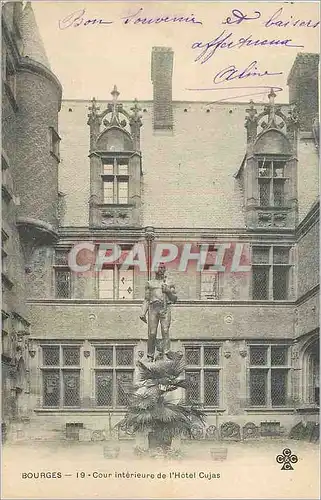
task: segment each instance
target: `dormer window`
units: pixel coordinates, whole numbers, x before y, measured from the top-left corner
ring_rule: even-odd
[[[102,176],[103,182],[103,204],[128,204],[129,196],[129,176],[128,161],[125,159],[119,159],[113,158],[103,162],[103,172]]]
[[[244,190],[246,205],[246,224],[248,228],[254,229],[294,228],[297,223],[298,216],[297,183],[297,156],[296,152],[297,144],[298,116],[293,106],[284,114],[280,106],[275,105],[275,92],[271,88],[268,105],[260,112],[256,110],[253,101],[247,111],[246,123],[247,133],[247,142],[248,148],[244,165],[245,176],[244,181]]]
[[[258,161],[258,173],[259,195],[259,203],[260,207],[285,207],[285,185],[286,179],[284,174],[286,162],[278,159],[271,159],[263,158]]]
[[[113,99],[101,113],[95,99],[92,100],[88,117],[88,124],[90,128],[90,164],[91,174],[89,206],[89,227],[128,226],[140,226],[142,177],[140,142],[140,129],[141,125],[140,110],[136,99],[130,113],[117,101],[119,94],[116,85],[111,93]]]

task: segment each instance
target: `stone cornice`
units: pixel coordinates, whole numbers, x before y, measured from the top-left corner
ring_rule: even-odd
[[[238,300],[234,301],[228,300],[217,300],[213,301],[205,300],[179,300],[172,308],[189,307],[205,307],[212,308],[251,307],[270,308],[281,307],[285,308],[294,307],[296,303],[295,301],[268,301],[246,300]],[[92,299],[32,299],[32,298],[26,301],[28,304],[48,306],[52,305],[53,306],[59,305],[64,306],[96,306],[101,307],[112,306],[135,307],[140,307],[144,299],[120,300]]]
[[[295,232],[291,229],[285,229],[282,233],[278,230],[252,230],[236,228],[176,228],[172,227],[166,228],[158,228],[154,227],[155,239],[159,239],[163,241],[167,240],[172,241],[175,237],[178,241],[206,243],[207,241],[216,242],[226,240],[248,242],[263,241],[272,243],[284,242],[295,243]],[[130,239],[137,241],[145,237],[145,227],[126,227],[101,228],[75,227],[60,227],[59,232],[60,238],[72,241],[77,240],[78,242],[82,238],[86,240],[115,238],[116,239]]]

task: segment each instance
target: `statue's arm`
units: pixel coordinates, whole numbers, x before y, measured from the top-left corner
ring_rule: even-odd
[[[177,301],[177,296],[175,288],[175,285],[171,284],[167,289],[167,293],[166,291],[168,297],[172,303],[176,303]]]
[[[147,313],[150,300],[150,287],[148,281],[145,286],[145,294],[144,301],[142,307],[141,313],[141,317],[145,317]]]
[[[145,286],[145,301],[150,301],[150,294],[151,290],[150,289],[150,285],[148,281]]]

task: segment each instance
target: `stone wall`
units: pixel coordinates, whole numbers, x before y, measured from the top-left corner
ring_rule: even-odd
[[[292,339],[294,329],[293,306],[273,303],[262,305],[238,304],[228,303],[208,304],[192,302],[176,304],[173,308],[171,334],[173,339],[195,340],[208,339],[214,340],[227,338],[278,339]],[[106,340],[147,338],[147,332],[146,327],[139,318],[141,301],[131,301],[126,305],[119,301],[112,303],[97,303],[97,301],[82,301],[78,303],[68,303],[68,301],[39,301],[29,301],[29,319],[33,325],[31,337],[41,339],[74,339],[97,338]],[[95,315],[94,321],[89,320],[91,313]]]
[[[153,225],[157,227],[221,227],[232,228],[245,226],[243,212],[243,194],[239,181],[233,177],[240,166],[244,156],[246,147],[246,132],[244,125],[246,103],[209,104],[197,102],[173,102],[174,131],[170,135],[155,133],[153,127],[153,108],[151,102],[141,102],[142,114],[141,142],[143,175],[142,188],[142,226]],[[60,132],[63,138],[61,145],[61,163],[59,169],[59,189],[65,194],[66,209],[63,226],[88,226],[89,174],[89,127],[86,125],[89,101],[64,101],[60,115]],[[124,108],[129,109],[133,103],[124,102]],[[99,103],[103,110],[107,103]]]
[[[305,294],[319,283],[319,222],[317,219],[306,233],[301,236],[297,244],[298,260],[297,278],[298,286],[298,298]]]

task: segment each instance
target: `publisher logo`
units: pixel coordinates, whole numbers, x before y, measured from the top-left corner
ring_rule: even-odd
[[[283,464],[281,470],[293,470],[293,468],[292,464],[298,463],[298,459],[297,455],[293,454],[292,453],[291,449],[287,448],[283,449],[282,454],[280,454],[276,456],[276,460],[278,464]]]

